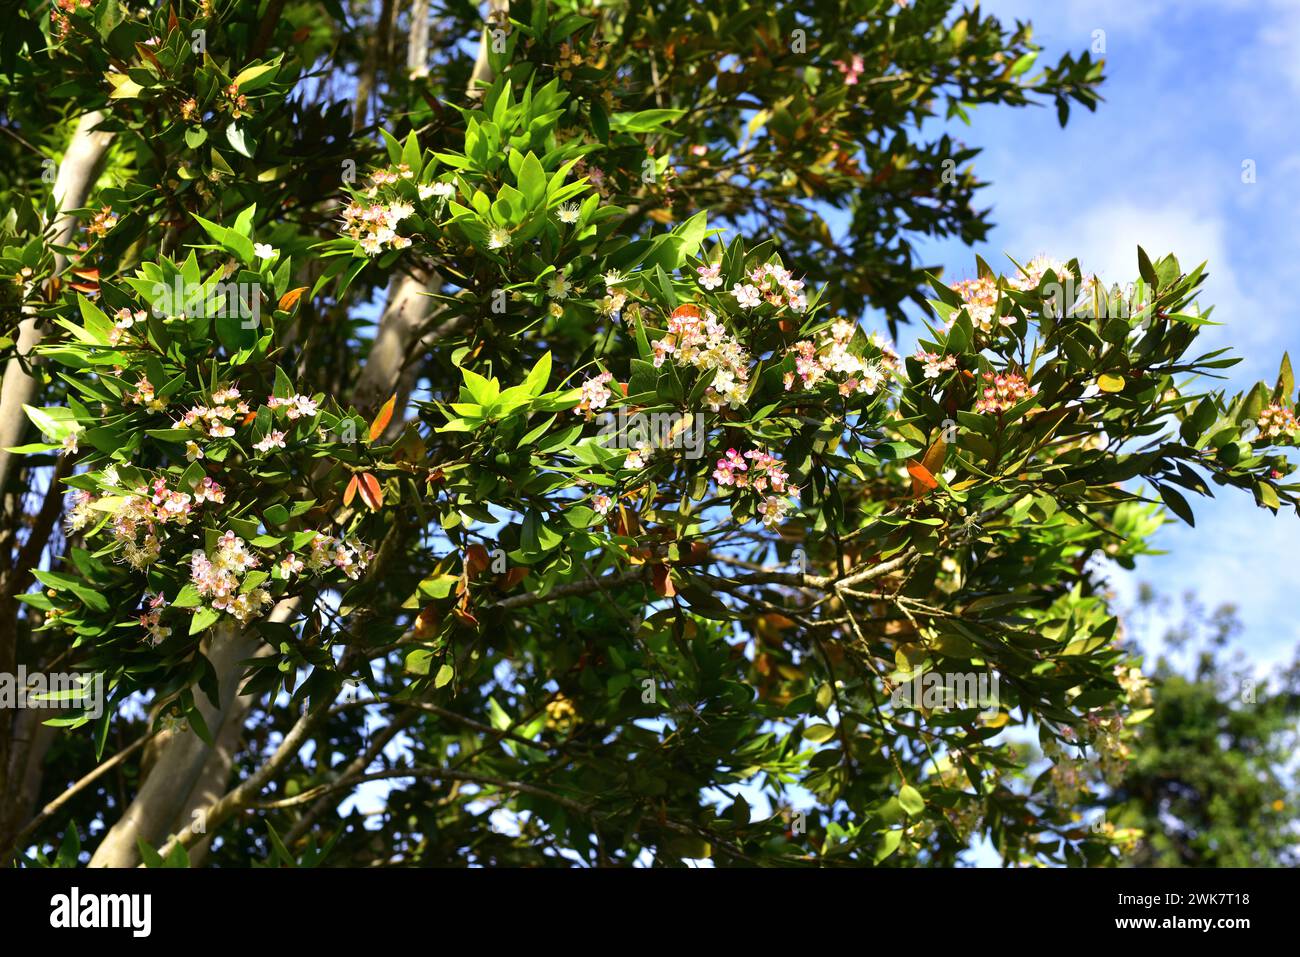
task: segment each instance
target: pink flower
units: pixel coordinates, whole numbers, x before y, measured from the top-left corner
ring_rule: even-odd
[[[838,60],[832,62],[842,74],[845,85],[851,86],[857,84],[861,75],[864,71],[865,65],[863,58],[855,53],[849,63]]]
[[[208,501],[218,504],[224,503],[225,495],[224,490],[210,477],[205,477],[195,488],[194,499],[196,503]]]
[[[999,373],[987,372],[983,374],[984,388],[973,410],[978,413],[995,413],[1000,414],[1010,409],[1034,393],[1034,389],[1028,385],[1023,377],[1017,373],[1007,372]]]
[[[714,263],[710,265],[697,267],[700,285],[707,290],[717,289],[722,283],[720,263]]]
[[[274,448],[285,448],[285,433],[278,430],[272,430],[262,439],[254,444],[254,448],[260,452],[267,452]]]
[[[588,379],[582,384],[582,395],[579,403],[575,408],[575,413],[585,415],[589,420],[593,411],[604,408],[613,394],[606,384],[614,379],[612,373],[604,372]]]

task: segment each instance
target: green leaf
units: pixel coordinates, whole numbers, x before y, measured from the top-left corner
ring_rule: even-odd
[[[530,208],[536,208],[544,202],[546,189],[546,179],[545,172],[539,159],[530,151],[524,158],[520,166],[517,177],[518,188],[525,198]]]
[[[916,818],[922,815],[925,809],[925,802],[919,791],[910,785],[903,785],[898,794],[899,803],[908,814]]]
[[[684,115],[687,110],[681,109],[652,109],[633,113],[629,112],[615,113],[610,118],[610,128],[619,131],[634,133],[649,132]]]
[[[1159,487],[1159,492],[1163,501],[1175,514],[1189,525],[1194,526],[1195,522],[1194,515],[1188,503],[1181,493],[1166,484]]]
[[[211,608],[205,607],[196,612],[191,621],[189,631],[190,635],[198,634],[210,627],[218,621],[220,617],[220,612]]]
[[[826,724],[812,724],[805,728],[803,732],[803,738],[814,743],[823,743],[833,738],[836,732],[833,726]]]

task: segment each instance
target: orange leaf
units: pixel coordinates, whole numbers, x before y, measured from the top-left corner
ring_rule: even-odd
[[[490,566],[490,558],[487,549],[481,544],[474,544],[467,547],[465,558],[465,566],[467,575],[471,578],[475,578]]]
[[[370,427],[369,434],[370,441],[374,441],[382,435],[392,418],[397,397],[395,393],[383,405],[376,416]]]
[[[677,307],[671,314],[671,318],[679,318],[686,317],[699,318],[701,314],[699,307],[693,304],[684,304]]]
[[[287,292],[281,296],[276,307],[282,311],[292,311],[297,304],[308,287],[305,286],[296,288]]]
[[[376,478],[370,472],[361,473],[361,480],[360,491],[362,499],[371,510],[378,511],[383,505],[383,494],[382,489]]]
[[[937,488],[938,484],[931,472],[920,462],[910,461],[907,466],[907,470],[912,477],[912,494],[916,497],[922,497],[928,491]]]
[[[359,487],[359,481],[358,476],[354,474],[347,486],[343,496],[343,504],[345,508],[350,505]]]
[[[500,585],[502,591],[508,591],[512,589],[526,578],[530,570],[527,566],[516,566],[507,572]]]
[[[652,567],[652,582],[656,593],[665,598],[672,597],[677,593],[672,581],[669,566],[660,564]]]
[[[941,470],[946,456],[947,443],[941,435],[926,452],[922,459],[922,464],[932,475]]]
[[[437,608],[432,604],[425,607],[418,615],[414,627],[414,637],[418,640],[426,639],[436,634],[441,618]]]

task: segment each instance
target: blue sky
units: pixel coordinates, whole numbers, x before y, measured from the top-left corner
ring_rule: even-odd
[[[1225,324],[1203,334],[1204,351],[1231,344],[1247,360],[1227,372],[1234,392],[1261,378],[1273,384],[1283,349],[1300,359],[1300,327],[1289,289],[1300,269],[1300,140],[1295,131],[1300,108],[1300,0],[987,0],[981,7],[1005,21],[1030,20],[1046,61],[1105,42],[1106,80],[1097,112],[1074,109],[1068,127],[1060,129],[1053,109],[984,108],[954,134],[985,151],[974,161],[975,172],[991,185],[980,194],[981,207],[991,207],[996,228],[976,251],[995,266],[1009,254],[1023,261],[1038,253],[1079,259],[1084,268],[1123,284],[1136,278],[1136,245],[1156,258],[1171,251],[1187,269],[1207,259],[1209,276],[1200,305],[1215,305],[1214,319]],[[1146,559],[1133,576],[1120,576],[1115,585],[1124,599],[1141,579],[1174,596],[1191,589],[1205,606],[1236,602],[1245,626],[1242,647],[1260,672],[1290,661],[1300,638],[1295,610],[1300,589],[1300,568],[1292,559],[1300,522],[1290,511],[1274,517],[1237,490],[1220,490],[1217,500],[1196,499],[1197,529],[1170,524],[1156,543],[1169,554]],[[931,243],[920,248],[923,259],[943,265],[950,279],[974,275],[973,253],[958,243]],[[1254,162],[1255,183],[1243,182],[1243,161]]]

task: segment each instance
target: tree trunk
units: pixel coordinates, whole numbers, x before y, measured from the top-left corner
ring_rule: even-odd
[[[113,134],[94,130],[105,115],[97,111],[84,114],[78,122],[57,173],[53,194],[58,215],[52,226],[51,242],[60,245],[69,244],[76,227],[76,217],[65,211],[84,207],[92,190]],[[0,709],[0,802],[5,806],[0,817],[0,847],[30,814],[39,791],[44,755],[52,739],[47,729],[31,731],[27,748],[14,749],[17,722],[11,709]],[[7,361],[0,384],[0,494],[7,488],[20,459],[6,450],[21,443],[28,420],[22,406],[35,402],[38,381],[26,373],[18,357]],[[0,671],[13,674],[17,665],[17,603],[6,599],[0,607]],[[17,356],[29,357],[42,337],[34,316],[21,319],[17,339]],[[66,257],[56,253],[54,275],[61,273],[67,266]],[[0,574],[9,592],[13,569],[5,568]],[[9,556],[6,550],[0,558],[7,566]]]
[[[58,171],[54,187],[55,206],[62,213],[53,225],[52,244],[68,245],[76,227],[76,217],[63,211],[83,207],[92,189],[113,134],[93,129],[105,117],[101,112],[95,111],[82,115]],[[8,360],[0,386],[0,490],[7,484],[15,459],[6,449],[20,443],[27,421],[22,405],[31,403],[36,391],[36,381],[25,373],[18,358]],[[26,357],[39,342],[42,334],[32,316],[21,321],[17,343],[18,354]],[[64,256],[56,253],[55,274],[61,273],[68,263]]]

